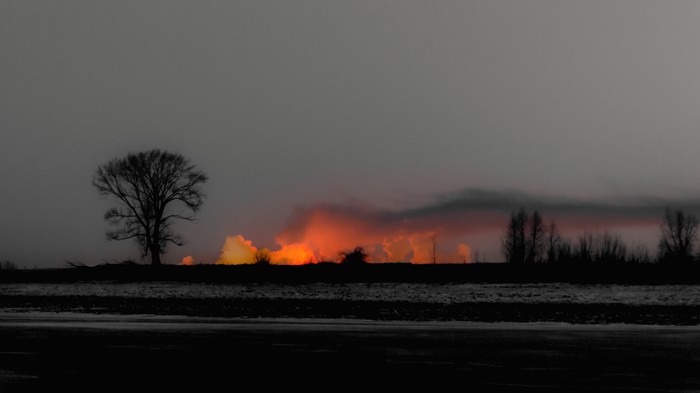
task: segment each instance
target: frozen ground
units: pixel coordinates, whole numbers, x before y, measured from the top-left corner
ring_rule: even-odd
[[[102,282],[0,284],[0,296],[83,296],[164,299],[245,299],[334,300],[406,302],[445,304],[474,302],[483,303],[496,303],[511,302],[536,304],[545,303],[572,304],[613,304],[655,306],[683,306],[700,305],[700,285],[581,285],[558,283],[532,284],[432,284],[410,283],[321,283],[286,285],[280,284],[212,284],[168,282],[116,283]]]
[[[489,323],[386,321],[323,319],[244,319],[101,315],[61,313],[0,313],[0,336],[4,339],[0,351],[0,391],[93,391],[108,388],[115,391],[154,389],[158,391],[203,391],[252,386],[260,390],[280,390],[327,391],[331,389],[362,390],[384,388],[395,390],[441,390],[454,389],[495,392],[698,392],[700,381],[697,371],[700,366],[700,330],[696,327],[672,327],[625,325],[575,325],[556,323]]]

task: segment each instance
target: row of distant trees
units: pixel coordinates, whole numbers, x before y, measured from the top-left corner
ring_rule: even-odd
[[[646,246],[639,244],[628,248],[619,234],[608,231],[594,233],[584,232],[574,241],[561,235],[554,220],[546,224],[537,209],[530,215],[523,207],[511,214],[502,242],[502,250],[507,262],[518,264],[579,262],[638,263],[660,262],[667,263],[690,263],[698,257],[695,253],[699,220],[695,215],[679,210],[666,209],[661,223],[661,237],[656,255],[652,256]]]

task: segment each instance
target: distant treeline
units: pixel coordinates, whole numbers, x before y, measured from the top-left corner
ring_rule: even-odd
[[[639,244],[629,247],[624,243],[620,235],[609,231],[593,233],[585,232],[574,241],[561,235],[554,220],[546,224],[537,210],[530,214],[522,208],[511,214],[502,242],[502,250],[506,261],[515,264],[535,264],[539,263],[558,264],[587,264],[594,263],[617,264],[644,264],[660,262],[665,264],[682,265],[697,261],[699,257],[696,251],[698,218],[681,210],[666,209],[660,227],[661,235],[656,254],[652,255],[646,246]]]

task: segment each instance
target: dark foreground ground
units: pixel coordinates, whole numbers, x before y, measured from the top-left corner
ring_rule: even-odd
[[[624,324],[700,326],[700,305],[643,305],[612,303],[591,303],[577,304],[565,303],[485,302],[458,302],[449,304],[426,302],[369,300],[319,299],[250,299],[242,298],[228,299],[194,298],[131,298],[112,296],[44,296],[0,295],[0,311],[27,310],[47,312],[74,312],[104,314],[149,314],[167,316],[171,315],[199,317],[254,318],[291,318],[356,319],[410,321],[513,322],[562,322],[574,324]]]
[[[22,391],[58,392],[99,391],[205,392],[210,391],[371,391],[382,389],[413,391],[600,392],[677,392],[700,391],[700,306],[693,304],[641,305],[617,303],[591,304],[469,301],[444,303],[375,300],[227,298],[153,298],[149,297],[13,295],[0,293],[0,393]],[[524,270],[506,266],[375,266],[349,270],[333,265],[302,267],[174,267],[162,270],[139,266],[64,269],[56,271],[20,271],[0,276],[0,282],[15,283],[111,282],[160,281],[217,283],[394,282],[555,282],[596,283],[600,282],[658,284],[695,284],[700,280],[697,265],[682,272],[665,268],[637,266],[635,271],[602,272],[547,269]]]
[[[441,391],[454,390],[532,392],[596,391],[629,392],[700,391],[700,327],[620,325],[576,325],[557,323],[414,322],[311,319],[253,319],[26,312],[18,313],[6,312],[0,315],[0,391],[164,391],[172,389],[179,391],[224,391],[290,389],[307,391],[370,390],[381,388]]]

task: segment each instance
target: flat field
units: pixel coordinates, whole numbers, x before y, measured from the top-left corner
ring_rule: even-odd
[[[0,284],[0,384],[1,392],[61,390],[88,391],[108,387],[113,390],[144,389],[207,390],[251,386],[267,389],[329,390],[340,386],[356,389],[381,388],[531,392],[554,391],[676,392],[700,390],[700,284],[635,285],[631,284],[407,282],[212,282],[95,280],[55,282],[4,282]]]

